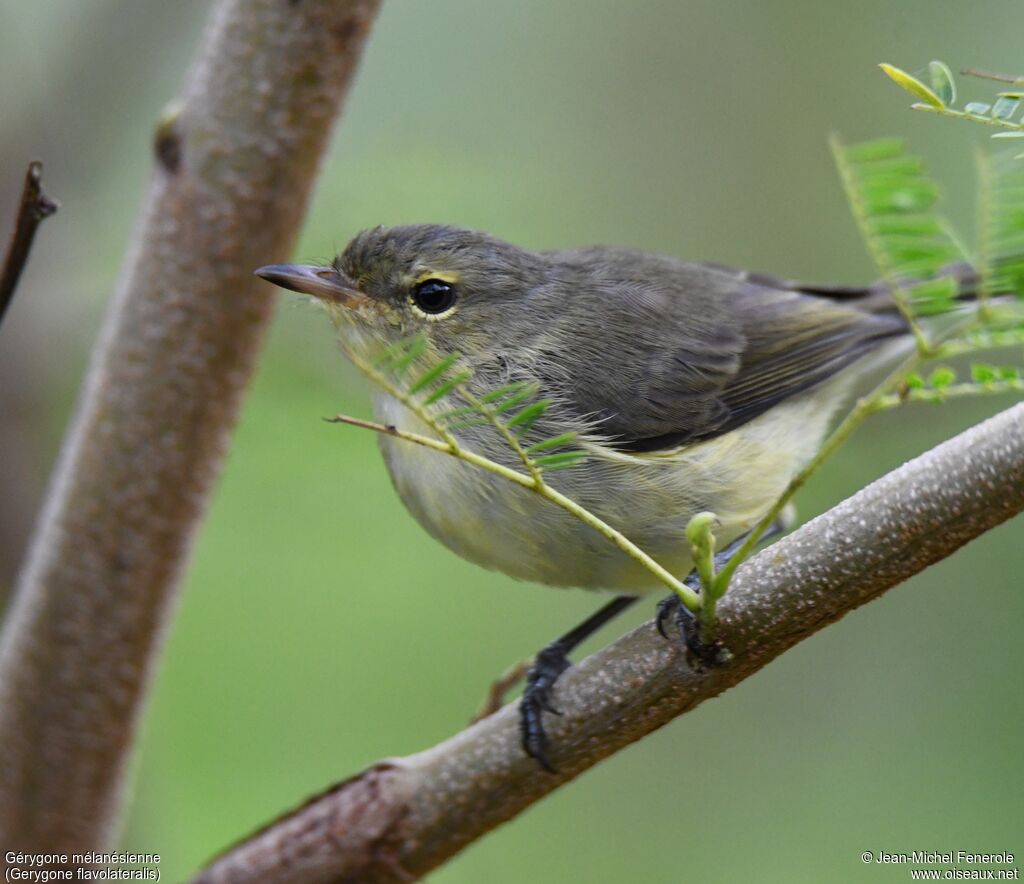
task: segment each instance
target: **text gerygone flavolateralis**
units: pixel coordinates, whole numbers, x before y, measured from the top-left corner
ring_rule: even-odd
[[[693,565],[684,530],[693,515],[710,510],[718,519],[715,535],[725,545],[754,526],[816,451],[858,377],[911,350],[913,337],[883,286],[864,288],[806,286],[769,277],[625,249],[596,247],[557,252],[531,252],[481,233],[444,226],[420,225],[368,230],[358,235],[330,266],[277,265],[261,268],[257,274],[279,286],[313,295],[324,305],[348,348],[371,355],[419,333],[436,359],[457,352],[473,372],[466,389],[478,397],[510,382],[531,382],[551,403],[532,430],[541,439],[573,431],[589,457],[573,468],[551,473],[548,483],[617,529],[681,578]],[[385,435],[381,447],[395,487],[410,512],[434,537],[470,561],[524,579],[553,585],[612,590],[620,595],[589,622],[594,630],[638,595],[659,587],[652,575],[588,526],[534,493],[479,468]],[[529,679],[522,707],[524,745],[547,767],[540,715],[556,677],[568,664],[565,654],[588,633],[575,630],[543,652]],[[491,426],[471,426],[455,431],[465,447],[516,469],[517,456]],[[429,433],[429,429],[392,396],[378,393],[374,406],[380,422]]]

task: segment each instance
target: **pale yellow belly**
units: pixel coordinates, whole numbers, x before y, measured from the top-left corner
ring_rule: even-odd
[[[549,474],[550,484],[619,530],[681,579],[693,566],[684,530],[690,518],[700,511],[714,511],[721,524],[715,532],[721,546],[744,533],[760,519],[819,446],[841,394],[828,386],[780,405],[731,433],[672,453],[635,456],[600,449],[582,465]],[[662,588],[653,576],[585,523],[532,492],[447,455],[387,436],[380,440],[395,487],[408,509],[430,534],[468,560],[521,579],[556,585],[639,593]],[[383,398],[376,403],[380,420],[414,430],[417,421],[396,401]]]

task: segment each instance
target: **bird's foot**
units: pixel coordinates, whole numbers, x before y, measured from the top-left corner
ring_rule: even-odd
[[[526,682],[519,709],[521,743],[525,752],[550,773],[557,773],[547,756],[548,742],[541,715],[545,712],[557,715],[562,714],[551,704],[551,695],[557,679],[571,665],[564,643],[554,642],[538,653],[526,677]]]
[[[655,620],[658,631],[664,638],[670,639],[664,625],[670,620],[674,620],[680,638],[686,648],[689,662],[696,669],[723,665],[729,661],[731,654],[717,639],[706,641],[701,637],[705,630],[699,613],[694,613],[682,603],[678,596],[674,594],[662,600],[657,607]],[[794,507],[790,503],[761,536],[760,542],[764,542],[788,530],[794,523],[796,516]],[[733,541],[713,556],[714,572],[719,571],[735,555],[745,542],[746,534]],[[692,571],[682,582],[699,595],[702,589],[700,579],[696,571]]]
[[[717,639],[707,642],[701,639],[702,625],[699,615],[693,612],[673,593],[658,603],[655,621],[658,630],[663,637],[670,641],[671,637],[666,630],[666,624],[673,620],[679,637],[686,649],[688,661],[693,668],[699,671],[726,663],[729,658],[729,652]]]
[[[563,672],[570,667],[569,653],[613,618],[636,602],[637,596],[620,595],[605,604],[591,616],[538,653],[527,675],[526,684],[519,708],[521,743],[526,754],[534,759],[546,770],[552,773],[557,772],[548,759],[547,754],[548,742],[543,726],[542,716],[544,712],[560,714],[551,704],[551,696],[555,683]]]

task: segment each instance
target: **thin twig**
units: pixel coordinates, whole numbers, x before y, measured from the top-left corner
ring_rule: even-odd
[[[957,337],[947,341],[938,348],[935,355],[937,359],[947,359],[957,356],[1024,344],[1024,328],[1012,328],[1010,329],[982,329],[972,331],[962,337]]]
[[[729,665],[694,670],[677,646],[660,638],[650,622],[564,673],[554,699],[562,715],[551,717],[549,733],[559,773],[543,776],[519,746],[517,709],[510,705],[431,749],[409,757],[382,762],[312,800],[226,852],[195,877],[193,884],[305,884],[333,881],[357,881],[371,884],[417,880],[477,839],[602,760],[758,671],[786,650],[1024,509],[1024,402],[907,463],[746,562],[736,574],[733,587],[719,604],[719,628],[733,656]]]
[[[954,398],[975,397],[982,395],[1004,395],[1010,393],[1024,393],[1024,377],[998,379],[989,381],[976,381],[953,384],[943,387],[906,388],[894,393],[885,394],[872,402],[871,409],[876,412],[884,411],[910,403],[938,404]]]
[[[481,706],[470,720],[471,725],[497,712],[504,705],[506,695],[526,674],[533,663],[533,658],[527,658],[516,663],[509,667],[490,685],[486,696]]]
[[[378,433],[395,437],[454,457],[472,465],[488,471],[534,492],[573,515],[602,535],[622,551],[646,568],[660,581],[673,592],[694,612],[701,608],[701,597],[619,531],[545,482],[537,482],[532,476],[523,474],[458,445],[395,427],[340,414],[332,418],[327,418],[328,422],[346,424],[372,430]],[[385,388],[390,392],[398,389],[388,382]],[[418,410],[417,416],[424,417]]]
[[[21,274],[26,264],[37,229],[41,222],[58,210],[60,204],[45,195],[41,189],[42,162],[35,160],[29,163],[14,228],[0,272],[0,324],[12,300]]]
[[[529,472],[536,485],[545,485],[546,483],[539,468],[523,447],[518,438],[499,417],[496,410],[467,391],[462,391],[462,395],[470,405],[476,408],[484,415]]]
[[[575,516],[595,530],[649,571],[678,597],[692,611],[696,612],[701,606],[701,599],[696,593],[620,532],[571,499],[547,484],[537,466],[506,427],[502,425],[492,410],[485,413],[488,419],[502,434],[528,470],[529,476],[461,447],[457,438],[439,419],[416,401],[411,393],[403,389],[358,352],[348,349],[345,353],[366,376],[407,408],[431,430],[442,438],[436,439],[388,425],[340,415],[327,421],[356,426],[399,438],[444,453],[493,473],[534,492]],[[474,408],[483,409],[484,403],[464,390],[462,394]]]
[[[916,102],[911,105],[912,110],[929,112],[952,118],[978,123],[1004,130],[1013,131],[1024,131],[1024,124],[1012,122],[995,116],[958,110],[950,107],[936,107],[923,102]]]
[[[1017,85],[1024,84],[1024,77],[1017,76],[988,71],[983,69],[973,67],[961,68],[961,74],[1004,83]]]
[[[887,395],[901,384],[904,378],[920,364],[922,356],[918,349],[905,360],[867,395],[858,400],[854,407],[827,438],[813,458],[792,478],[784,491],[769,510],[748,534],[746,539],[734,556],[717,573],[715,578],[717,594],[725,594],[735,571],[753,551],[764,534],[797,493],[829,457],[836,452],[875,409],[874,403]]]
[[[978,324],[976,317],[933,337],[925,351],[919,346],[866,395],[858,400],[853,408],[826,439],[813,458],[800,470],[766,514],[752,529],[741,547],[716,575],[715,580],[717,593],[724,594],[737,567],[753,552],[761,538],[797,493],[828,458],[832,456],[870,415],[887,407],[888,397],[904,386],[905,379],[927,360],[933,358],[953,335],[970,333]]]
[[[460,449],[458,439],[439,420],[426,410],[418,407],[411,393],[396,384],[383,372],[354,349],[349,348],[345,351],[348,358],[370,379],[382,389],[409,409],[415,411],[420,419],[444,441],[446,447],[439,449],[454,454]],[[352,423],[348,420],[338,420],[337,422]]]

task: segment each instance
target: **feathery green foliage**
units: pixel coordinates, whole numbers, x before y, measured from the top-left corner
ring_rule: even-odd
[[[901,140],[883,139],[848,146],[833,137],[831,145],[850,205],[868,250],[918,340],[921,360],[945,358],[993,346],[1000,334],[1004,343],[1013,343],[1024,331],[1024,201],[1024,169],[1005,155],[982,154],[978,159],[978,240],[973,274],[955,263],[966,258],[947,222],[936,211],[940,189],[926,174],[922,160],[907,154]],[[956,373],[945,365],[935,369],[925,378],[914,370],[901,381],[901,392],[883,395],[874,403],[873,411],[908,402],[940,402],[952,396],[1017,390],[1020,370],[1003,367],[994,374],[982,364],[972,367],[971,380],[955,385]],[[946,322],[943,333],[928,332],[927,316],[961,313],[964,318],[958,323]],[[954,96],[953,85],[944,85],[948,67],[932,67],[935,95]],[[962,306],[962,297],[975,295],[978,306]]]
[[[470,368],[462,366],[458,354],[430,362],[425,338],[421,335],[388,346],[372,360],[351,348],[345,348],[348,357],[369,379],[399,402],[436,435],[432,436],[339,414],[328,421],[368,429],[449,455],[532,491],[579,519],[636,561],[679,597],[682,603],[695,613],[701,610],[701,597],[617,530],[548,484],[542,473],[578,466],[588,455],[586,450],[572,448],[577,434],[568,432],[540,439],[524,446],[522,441],[551,406],[551,399],[537,399],[536,384],[520,382],[502,385],[478,397],[468,390],[466,382],[473,376]],[[521,472],[464,447],[454,432],[462,427],[492,425],[527,470]],[[461,403],[438,411],[433,405]]]
[[[1024,189],[1015,169],[997,161],[982,166],[986,173],[979,176],[979,241],[973,290],[962,291],[958,276],[944,267],[964,254],[946,222],[935,211],[940,189],[926,176],[920,159],[906,155],[902,141],[888,138],[847,146],[834,137],[830,143],[851,209],[867,249],[917,340],[917,350],[856,405],[753,529],[731,560],[713,578],[711,597],[724,594],[738,565],[752,552],[760,538],[804,484],[870,414],[910,402],[939,403],[958,396],[1024,391],[1020,368],[1013,366],[994,367],[981,362],[971,367],[971,380],[958,383],[955,370],[942,364],[923,377],[921,367],[932,360],[1024,343],[1024,306],[1021,269],[1024,251],[1017,248],[1024,236]],[[930,87],[891,66],[882,66],[888,75],[926,103],[913,107],[944,108],[956,98],[952,77],[946,65],[932,63]],[[929,333],[926,329],[928,316],[959,310],[959,296],[977,294],[982,302],[977,308],[965,307],[962,321]],[[1001,126],[1008,118],[995,118]]]
[[[516,440],[514,447],[529,472],[550,471],[575,466],[585,459],[586,451],[571,449],[576,433],[565,433],[537,441],[523,449],[517,442],[528,434],[551,405],[551,399],[537,399],[536,384],[525,382],[505,384],[476,399],[464,387],[472,376],[472,370],[462,365],[460,354],[453,353],[431,364],[426,356],[427,344],[424,335],[416,335],[386,347],[372,363],[371,378],[379,382],[387,376],[396,384],[392,392],[426,424],[449,433],[470,427],[492,425],[507,441]],[[366,371],[369,367],[359,356],[349,353],[356,365]],[[445,400],[461,403],[440,411],[432,410],[432,406],[451,403]],[[539,452],[552,452],[535,457]]]
[[[830,144],[851,210],[871,257],[889,286],[895,301],[917,338],[922,351],[927,352],[929,346],[925,332],[919,322],[919,317],[949,311],[955,304],[959,288],[956,278],[942,270],[964,257],[945,219],[936,212],[940,189],[926,174],[923,159],[908,154],[901,139],[887,138],[847,146],[834,136]]]
[[[1022,299],[1024,291],[1024,166],[1004,152],[996,154],[979,152],[977,162],[979,185],[979,230],[978,259],[980,279],[979,298],[985,303],[993,294],[1014,293]]]

